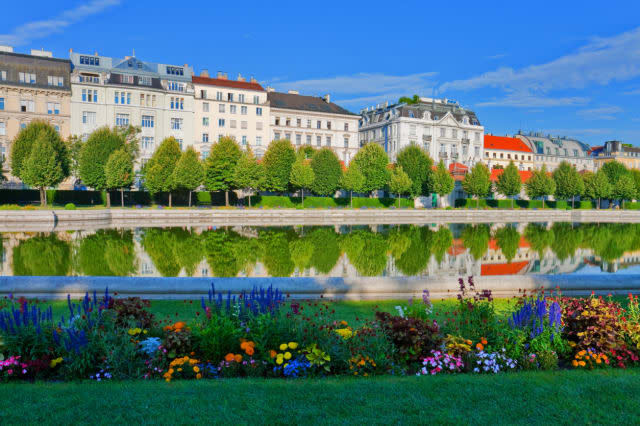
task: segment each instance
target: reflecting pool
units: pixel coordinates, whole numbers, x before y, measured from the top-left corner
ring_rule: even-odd
[[[382,277],[495,276],[529,274],[553,274],[640,273],[640,224],[511,223],[506,225],[456,224],[424,226],[411,225],[341,226],[332,227],[304,226],[288,227],[160,228],[110,229],[94,231],[69,231],[53,233],[1,233],[0,259],[0,276],[118,276],[167,277],[185,276],[200,277]]]

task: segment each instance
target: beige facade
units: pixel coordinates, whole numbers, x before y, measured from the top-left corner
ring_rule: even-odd
[[[331,102],[329,96],[322,97],[303,96],[294,91],[283,93],[268,91],[270,106],[270,124],[271,140],[287,139],[297,148],[303,145],[310,145],[316,148],[331,148],[346,166],[355,155],[359,148],[358,129],[358,121],[359,117]]]
[[[209,155],[212,145],[224,136],[233,137],[243,149],[250,148],[258,158],[262,157],[268,146],[269,140],[269,106],[266,92],[256,80],[252,78],[247,82],[240,74],[237,80],[229,80],[226,74],[218,73],[217,78],[210,78],[208,73],[205,69],[199,76],[193,76],[193,82],[195,91],[194,118],[194,139],[196,148],[203,159]]]
[[[10,176],[9,163],[12,142],[22,128],[32,121],[41,120],[48,122],[58,130],[62,138],[67,138],[70,133],[70,119],[71,113],[70,102],[71,94],[69,78],[70,64],[68,60],[53,58],[51,52],[32,50],[30,55],[14,53],[12,48],[0,45],[0,156],[4,159],[3,166],[5,176],[9,177],[9,181],[3,185],[14,187],[19,184],[16,178]]]

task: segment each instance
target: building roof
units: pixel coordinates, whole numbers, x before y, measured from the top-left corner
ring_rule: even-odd
[[[495,264],[485,264],[481,265],[481,276],[490,276],[511,275],[515,275],[521,272],[529,263],[527,260],[522,262],[518,262]]]
[[[508,151],[529,152],[531,153],[532,151],[521,139],[508,137],[489,135],[484,135],[484,149],[504,150]]]
[[[296,94],[276,92],[268,92],[268,99],[272,108],[289,109],[345,115],[355,116],[355,114],[345,109],[334,103],[325,101],[322,97],[310,96]]]
[[[195,84],[199,84],[232,88],[249,90],[260,91],[265,92],[264,88],[257,82],[233,80],[217,78],[213,78],[201,76],[193,76],[191,81]]]
[[[492,169],[491,172],[490,179],[493,183],[497,181],[499,176],[504,172],[504,169]],[[526,171],[520,170],[519,173],[522,182],[524,183],[528,181],[531,177],[533,172],[531,171]]]
[[[431,99],[421,98],[420,102],[413,104],[398,103],[390,105],[386,104],[382,105],[378,105],[369,109],[362,110],[361,115],[367,119],[369,123],[375,123],[392,119],[398,116],[408,118],[412,118],[439,121],[449,114],[459,123],[463,123],[466,116],[470,125],[480,126],[481,125],[474,111],[465,108],[454,102],[449,102],[444,99]]]
[[[587,144],[573,138],[562,136],[553,136],[548,134],[546,135],[540,132],[531,132],[525,133],[520,131],[514,136],[524,141],[532,148],[534,153],[544,155],[549,151],[554,156],[557,148],[562,156],[566,148],[568,156],[573,156],[573,151],[578,150],[578,157],[585,157],[589,147]]]
[[[455,162],[454,162],[449,165],[449,172],[452,174],[465,174],[468,170],[468,166],[465,165],[461,163]]]
[[[36,88],[41,89],[71,91],[70,78],[71,64],[69,60],[44,56],[26,54],[0,51],[0,68],[6,72],[6,79],[0,82],[3,85],[8,85],[34,89]],[[35,84],[21,82],[19,77],[20,73],[25,71],[36,74]],[[48,85],[48,76],[54,76],[63,77],[63,81],[62,86],[52,85]]]

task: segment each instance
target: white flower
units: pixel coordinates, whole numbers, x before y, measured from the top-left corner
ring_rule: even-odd
[[[477,367],[473,369],[475,370],[472,370],[476,373],[479,373],[481,371],[477,368]]]

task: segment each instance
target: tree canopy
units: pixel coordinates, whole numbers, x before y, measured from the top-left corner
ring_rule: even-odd
[[[194,191],[202,184],[204,176],[204,169],[202,164],[199,159],[197,154],[193,147],[188,147],[181,155],[175,166],[172,179],[173,179],[176,190]]]
[[[125,142],[121,134],[107,127],[103,127],[98,129],[91,133],[87,141],[81,147],[78,166],[80,178],[85,185],[100,191],[107,189],[107,181],[105,171],[106,164],[111,154],[117,150],[124,148]]]
[[[342,174],[342,167],[340,161],[332,149],[326,148],[316,151],[311,160],[310,165],[313,170],[314,178],[310,188],[315,194],[326,196],[333,196],[336,191],[339,187],[340,181]]]
[[[34,120],[21,130],[12,142],[10,159],[12,174],[23,181],[22,170],[23,163],[30,157],[33,146],[40,135],[42,134],[44,138],[51,147],[56,158],[55,162],[59,164],[62,172],[63,176],[67,177],[70,173],[70,158],[67,146],[53,126],[44,121],[38,120]]]
[[[247,148],[247,151],[243,152],[236,166],[234,174],[234,183],[235,187],[248,191],[256,190],[260,188],[264,177],[263,168],[257,161],[250,148]],[[249,205],[251,205],[251,196],[249,196]]]
[[[302,193],[302,202],[304,206],[304,190],[308,189],[313,187],[316,177],[314,171],[308,160],[297,160],[293,165],[291,170],[290,181],[291,186],[297,189],[300,189]]]
[[[386,168],[389,162],[388,157],[381,146],[375,143],[369,143],[360,149],[352,159],[352,163],[356,164],[365,178],[365,183],[362,190],[366,192],[383,189],[387,184],[389,180],[389,170]]]
[[[555,193],[555,182],[553,178],[549,176],[545,165],[543,165],[541,169],[533,171],[532,175],[525,185],[525,189],[528,196],[531,199],[542,197],[543,199],[543,208],[544,206],[544,197],[552,195]]]
[[[554,171],[552,175],[555,182],[556,189],[555,194],[556,198],[565,199],[573,199],[577,196],[580,196],[584,191],[584,183],[580,175],[577,171],[574,166],[565,161],[563,161]]]
[[[520,193],[522,186],[522,181],[518,170],[512,160],[500,175],[496,183],[496,188],[499,193],[507,197],[511,198],[513,209],[513,198]]]
[[[477,198],[486,197],[489,193],[491,185],[489,169],[482,163],[476,163],[473,167],[470,172],[466,174],[462,183],[463,189],[469,194]]]
[[[612,187],[606,173],[601,169],[596,172],[597,173],[587,172],[582,175],[584,187],[584,196],[592,200],[598,200],[597,208],[600,207],[599,199],[607,198],[611,195]]]
[[[364,191],[365,177],[360,170],[359,166],[353,162],[351,162],[347,170],[343,174],[341,180],[341,187],[346,190],[350,192],[350,202],[352,208],[353,206],[353,192],[360,192]]]
[[[401,165],[396,165],[391,173],[389,184],[389,188],[391,192],[399,195],[400,196],[406,194],[410,192],[412,187],[412,182],[408,175],[404,171]],[[398,201],[399,204],[399,198]]]
[[[296,160],[296,155],[294,149],[289,140],[273,140],[270,144],[263,158],[262,163],[264,167],[264,186],[266,190],[283,192],[287,190],[291,173],[292,166]]]
[[[46,132],[40,132],[37,137],[31,149],[30,156],[21,164],[21,173],[23,182],[29,185],[40,189],[41,205],[47,205],[46,198],[45,188],[51,186],[55,186],[64,180],[65,176],[59,156],[56,153],[54,146],[51,142]]]
[[[433,182],[433,170],[432,172],[433,161],[428,154],[418,147],[414,145],[408,145],[398,153],[396,161],[402,168],[412,181],[412,185],[409,194],[414,198],[420,195],[427,195],[432,192]]]

